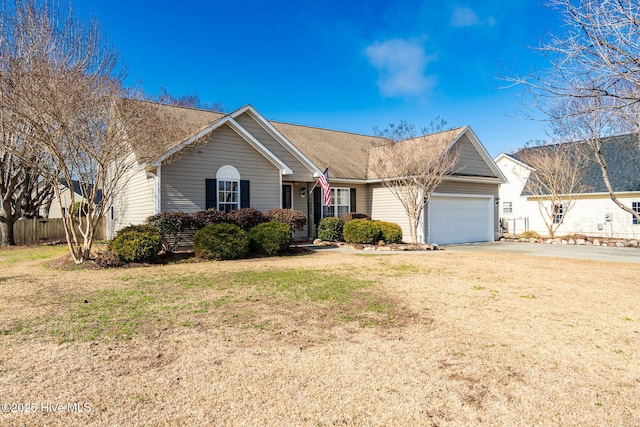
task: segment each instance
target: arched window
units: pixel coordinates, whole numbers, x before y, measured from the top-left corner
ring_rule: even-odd
[[[217,193],[218,209],[227,212],[241,208],[240,207],[240,175],[238,171],[235,167],[228,165],[220,167],[216,174],[217,186],[218,188]]]

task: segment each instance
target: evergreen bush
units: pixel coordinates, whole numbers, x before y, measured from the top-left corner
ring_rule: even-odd
[[[343,241],[343,228],[345,224],[344,220],[340,218],[336,217],[325,217],[320,220],[318,224],[317,231],[318,238],[324,241],[329,241],[336,242]]]
[[[134,225],[126,227],[118,231],[114,239],[109,243],[108,247],[109,251],[113,253],[123,262],[148,262],[154,260],[162,249],[162,233],[159,228],[150,224],[145,224],[141,225]]]
[[[287,224],[277,221],[273,221],[260,224],[251,229],[249,233],[249,240],[250,250],[255,253],[270,256],[280,253],[288,249],[292,242],[291,227]]]
[[[376,222],[364,219],[354,219],[344,224],[343,233],[344,240],[348,243],[355,244],[374,244],[378,242],[380,237],[381,232]]]
[[[237,259],[245,257],[249,251],[249,241],[247,233],[235,224],[223,223],[217,224],[210,224],[195,233],[193,240],[193,244],[195,253],[199,258],[220,260]]]
[[[403,234],[401,228],[398,224],[390,222],[380,221],[375,221],[375,223],[379,228],[381,233],[380,238],[387,244],[397,244],[402,243]]]

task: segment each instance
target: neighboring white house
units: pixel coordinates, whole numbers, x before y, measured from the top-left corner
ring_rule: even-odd
[[[556,231],[556,235],[584,234],[592,237],[640,238],[640,226],[634,217],[613,203],[607,191],[598,165],[591,164],[587,167],[583,181],[590,189],[578,195],[576,202],[569,212],[563,213],[564,217],[563,222]],[[508,182],[500,186],[499,196],[500,200],[500,219],[505,232],[518,234],[526,230],[535,231],[541,235],[547,235],[548,231],[538,207],[538,202],[525,192],[525,185],[534,169],[519,160],[520,151],[509,155],[502,153],[496,157],[495,162],[505,176]],[[603,152],[607,161],[609,177],[619,200],[630,208],[640,211],[640,151],[634,138],[630,134],[606,139],[603,143]]]
[[[124,179],[124,187],[107,208],[107,235],[112,238],[118,229],[128,225],[141,223],[149,216],[160,212],[179,211],[190,213],[209,208],[228,210],[250,207],[263,211],[275,208],[291,208],[301,211],[307,216],[309,225],[294,237],[301,239],[314,238],[319,219],[328,216],[341,216],[349,212],[365,213],[375,219],[395,222],[402,226],[405,238],[409,236],[407,216],[399,202],[381,182],[381,178],[372,177],[369,168],[369,153],[387,141],[378,137],[269,121],[249,105],[228,114],[157,104],[163,113],[177,117],[185,130],[183,137],[175,141],[159,141],[156,147],[132,148],[139,166]],[[425,144],[444,139],[461,154],[454,174],[449,176],[436,190],[423,215],[420,236],[422,242],[442,244],[494,240],[498,234],[498,208],[495,203],[500,183],[505,182],[504,177],[470,127],[463,127],[420,139]],[[315,186],[318,178],[328,165],[331,188],[331,209],[323,207],[320,187]]]
[[[82,188],[79,182],[74,180],[70,186],[65,182],[61,181],[59,185],[60,187],[60,196],[62,203],[60,204],[55,196],[53,198],[50,207],[48,217],[53,219],[65,217],[67,216],[71,207],[71,191],[74,191],[74,198],[75,202],[87,202],[83,194]],[[95,204],[97,205],[101,203],[101,192],[98,190],[98,196]]]

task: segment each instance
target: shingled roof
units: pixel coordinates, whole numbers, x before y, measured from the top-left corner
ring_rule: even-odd
[[[615,192],[631,192],[640,191],[640,147],[637,134],[627,134],[605,138],[602,143],[602,150],[607,163],[608,176]],[[601,169],[595,162],[591,161],[586,165],[586,171],[582,182],[590,188],[585,193],[604,193],[608,192],[603,180]],[[545,146],[526,148],[510,155],[515,159],[526,164],[523,160],[525,151],[545,149]],[[567,149],[574,150],[586,148],[580,143],[564,143]]]
[[[365,180],[373,178],[369,170],[369,154],[378,147],[388,142],[385,138],[306,126],[273,121],[268,122],[299,150],[318,168],[323,169],[328,166],[331,179],[348,179]],[[161,117],[171,118],[177,125],[164,141],[159,141],[151,146],[138,149],[134,146],[134,151],[140,163],[156,160],[171,150],[179,150],[184,142],[228,116],[233,116],[234,112],[227,114],[186,107],[151,104]],[[433,143],[444,140],[452,141],[460,135],[464,127],[400,142],[399,147],[416,143]]]

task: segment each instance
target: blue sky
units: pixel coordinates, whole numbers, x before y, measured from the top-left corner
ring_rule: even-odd
[[[504,89],[505,83],[497,78],[508,70],[521,73],[545,64],[528,46],[537,46],[543,34],[558,29],[559,21],[555,12],[543,7],[538,0],[507,0],[444,2],[408,0],[387,1],[311,0],[284,1],[270,0],[219,1],[75,0],[74,7],[82,16],[96,19],[128,69],[128,84],[139,82],[147,93],[158,93],[161,85],[175,95],[198,94],[204,102],[221,102],[229,111],[250,103],[268,119],[371,135],[374,125],[381,129],[405,119],[420,128],[439,116],[451,127],[470,125],[492,156],[517,149],[528,141],[545,138],[544,123],[520,118],[517,111],[524,109],[518,99],[521,89]]]

